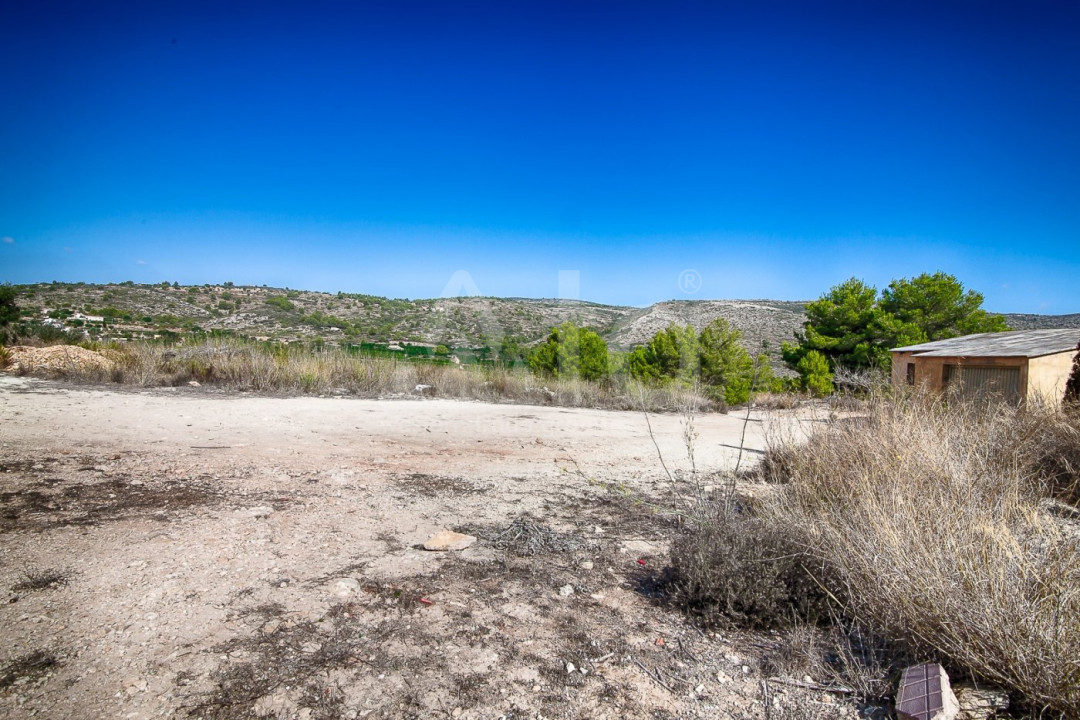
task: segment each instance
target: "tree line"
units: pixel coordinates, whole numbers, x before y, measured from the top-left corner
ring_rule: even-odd
[[[719,317],[698,333],[692,326],[671,325],[655,334],[647,343],[627,353],[610,353],[604,340],[595,331],[567,322],[551,330],[544,342],[530,351],[514,341],[504,341],[500,358],[526,363],[536,374],[579,377],[598,382],[623,372],[644,383],[699,385],[708,397],[731,404],[745,403],[752,393],[764,390],[800,390],[821,396],[832,392],[836,368],[889,370],[891,348],[977,333],[1008,331],[1004,318],[982,309],[983,295],[965,287],[953,276],[941,272],[894,280],[882,291],[854,277],[842,282],[806,306],[804,328],[780,348],[783,361],[799,375],[793,378],[776,378],[772,372],[765,346],[754,356],[743,346],[741,332]]]

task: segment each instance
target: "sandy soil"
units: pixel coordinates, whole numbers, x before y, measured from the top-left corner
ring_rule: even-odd
[[[703,632],[655,597],[674,523],[649,505],[669,505],[669,485],[642,414],[438,400],[287,399],[217,394],[202,387],[139,392],[91,389],[0,374],[0,716],[69,718],[234,717],[327,718],[764,717],[760,666],[772,639]],[[734,463],[744,426],[741,415],[698,415],[695,460],[702,482]],[[691,473],[681,416],[653,416],[652,427],[669,469],[683,477]],[[854,712],[826,693],[777,686],[770,689],[770,706],[788,709],[830,708],[838,716]],[[461,552],[428,552],[419,545],[443,528],[472,532],[480,541]],[[747,424],[745,464],[764,446],[760,415]]]

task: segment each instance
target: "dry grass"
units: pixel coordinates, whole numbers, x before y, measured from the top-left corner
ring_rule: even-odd
[[[1079,452],[1076,418],[1040,408],[1016,409],[999,406],[946,405],[918,397],[869,401],[863,415],[827,424],[796,452],[778,447],[784,458],[772,470],[785,472],[790,482],[771,511],[773,521],[796,535],[830,571],[829,585],[850,614],[915,653],[942,657],[953,668],[1000,685],[1024,697],[1033,711],[1049,710],[1072,718],[1080,714],[1080,549],[1077,523],[1044,512],[1045,496],[1075,489],[1075,459]]]
[[[509,369],[491,366],[469,367],[354,355],[338,349],[313,350],[306,347],[264,344],[232,339],[214,339],[188,346],[172,346],[147,342],[93,348],[110,361],[108,366],[76,364],[55,368],[52,375],[83,382],[106,382],[147,387],[183,385],[191,381],[230,390],[275,394],[342,394],[372,397],[413,394],[498,402],[632,410],[675,411],[691,402],[706,410],[723,409],[689,387],[648,387],[622,376],[598,383],[572,378],[540,378],[522,369]]]
[[[674,601],[707,626],[734,626],[764,628],[786,626],[806,618],[815,622],[826,614],[826,598],[805,568],[808,559],[783,526],[765,520],[733,497],[701,501],[686,516],[686,526],[671,545],[671,572],[669,591]]]

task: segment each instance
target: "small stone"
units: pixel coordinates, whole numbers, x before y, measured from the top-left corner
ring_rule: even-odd
[[[342,598],[347,598],[360,592],[362,588],[360,582],[353,578],[341,578],[332,582],[329,587],[330,592],[336,596]]]
[[[301,647],[301,652],[308,654],[313,654],[319,651],[322,647],[321,643],[313,641],[305,642]]]
[[[808,675],[804,675],[802,679],[803,682],[809,684],[813,684],[814,680],[812,676]]]
[[[540,692],[543,688],[539,685],[534,685],[531,690],[535,693],[536,693]]]
[[[699,684],[694,688],[694,692],[699,695],[700,695],[704,692],[705,688],[704,684]]]
[[[267,518],[272,514],[273,510],[271,507],[263,506],[251,508],[249,511],[252,517],[258,519],[263,519]]]
[[[749,674],[751,671],[750,667],[747,665],[743,665],[741,669],[744,674]]]
[[[201,385],[198,381],[192,380],[187,383],[189,387],[200,387]]]
[[[656,549],[655,544],[648,541],[640,540],[631,540],[622,542],[621,549],[640,555],[654,553]]]
[[[605,595],[602,593],[592,593],[594,594],[590,594],[590,598],[597,601],[601,601],[605,599]]]
[[[725,654],[724,659],[730,663],[737,665],[741,663],[741,658],[734,654]]]
[[[594,567],[594,563],[591,561],[585,561],[580,564],[580,568],[584,570],[592,570]]]
[[[463,713],[463,709],[460,707],[455,707],[451,713],[452,718],[460,718]]]
[[[440,531],[423,543],[423,549],[430,551],[452,551],[463,550],[471,546],[476,542],[477,538],[473,536],[450,531]]]
[[[565,597],[570,596],[574,594],[574,589],[572,585],[568,584],[560,587],[559,592],[560,596]]]
[[[262,630],[263,634],[272,634],[278,630],[281,625],[281,621],[277,619],[271,619],[263,625]]]
[[[722,671],[718,671],[717,676],[717,680],[719,684],[723,685],[731,682],[732,678],[728,675]]]
[[[960,709],[957,720],[985,720],[996,715],[998,711],[1007,710],[1009,706],[1009,698],[1007,694],[999,690],[991,689],[978,689],[965,685],[959,685],[954,689]]]
[[[567,662],[566,665],[566,670],[567,674],[571,674],[575,672],[576,668],[576,666],[571,662]]]

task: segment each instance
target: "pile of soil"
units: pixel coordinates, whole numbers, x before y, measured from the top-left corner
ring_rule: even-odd
[[[18,374],[24,374],[48,377],[57,377],[72,374],[84,374],[88,371],[95,370],[109,372],[114,364],[100,353],[76,346],[59,345],[46,347],[13,346],[5,348],[8,357],[6,370]]]

